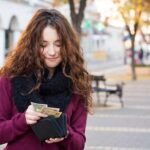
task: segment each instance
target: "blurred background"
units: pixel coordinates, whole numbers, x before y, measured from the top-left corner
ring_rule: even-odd
[[[87,138],[85,149],[102,150],[150,150],[150,93],[150,0],[0,0],[0,67],[2,67],[5,61],[6,56],[10,49],[14,47],[21,33],[25,28],[35,11],[40,8],[54,8],[63,13],[78,33],[86,64],[85,64],[90,74],[96,76],[101,78],[97,80],[93,80],[93,87],[98,83],[97,88],[100,93],[93,93],[94,106],[95,114],[88,117],[88,122],[86,134]],[[122,101],[124,102],[124,106],[122,108],[119,100],[118,91],[120,92],[117,85],[121,86]],[[109,91],[110,96],[107,105],[103,105]],[[105,77],[104,81],[101,77]]]

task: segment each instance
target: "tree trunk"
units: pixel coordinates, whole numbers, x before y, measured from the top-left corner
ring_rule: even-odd
[[[74,0],[69,0],[71,15],[71,17],[72,23],[75,29],[79,34],[80,37],[81,33],[81,27],[82,21],[84,17],[84,12],[86,5],[86,1],[88,0],[80,0],[79,10],[78,13],[76,12],[75,7]]]
[[[135,80],[137,79],[136,75],[135,66],[135,49],[134,51],[135,47],[135,35],[131,35],[131,65],[132,75],[132,79]]]
[[[134,34],[132,34],[130,28],[128,24],[126,24],[126,29],[128,32],[131,38],[131,65],[132,75],[132,79],[135,80],[137,79],[136,75],[135,66],[135,49],[134,51],[135,47],[135,39],[137,28],[137,26],[133,26],[135,27],[134,30],[135,31]]]

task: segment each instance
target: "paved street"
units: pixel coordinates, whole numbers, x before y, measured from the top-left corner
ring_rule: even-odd
[[[143,81],[129,82],[128,81],[124,87],[124,94],[123,99],[125,103],[125,107],[124,108],[120,108],[120,104],[117,96],[114,96],[110,97],[109,102],[111,102],[110,107],[102,108],[104,107],[98,107],[95,109],[95,113],[93,116],[89,115],[88,119],[87,132],[86,130],[87,139],[86,146],[85,150],[150,150],[150,80],[145,80]]]
[[[92,116],[89,115],[88,120],[87,133],[86,131],[87,139],[86,146],[85,150],[150,150],[150,80],[144,80],[146,81],[127,82],[125,86],[124,87],[124,94],[123,99],[125,103],[125,107],[124,108],[120,108],[118,98],[119,97],[115,96],[110,97],[111,107],[107,107],[107,108],[100,107],[95,109],[95,114]]]

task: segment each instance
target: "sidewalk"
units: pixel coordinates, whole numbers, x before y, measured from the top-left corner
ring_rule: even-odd
[[[150,94],[150,79],[144,79],[146,80],[132,81],[127,81],[125,86],[124,89],[124,94],[123,98],[125,105],[124,109],[120,107],[119,101],[117,96],[113,96],[109,98],[109,106],[111,107],[99,107],[95,108],[95,113],[93,116],[89,115],[88,120],[86,133],[87,137],[87,140],[85,150],[150,150]]]
[[[106,68],[101,70],[102,69],[93,70],[89,70],[90,74],[97,75],[103,75],[105,76],[107,80],[119,82],[120,81],[132,81],[132,76],[131,69],[130,65],[118,65],[118,66],[110,68]],[[136,69],[137,79],[140,80],[150,79],[150,67],[136,67]]]

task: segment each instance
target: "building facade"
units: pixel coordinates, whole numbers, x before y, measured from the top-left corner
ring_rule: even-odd
[[[51,8],[50,1],[50,0],[46,2],[44,0],[43,3],[39,1],[34,1],[34,4],[33,1],[23,0],[1,0],[0,3],[0,44],[0,68],[4,63],[5,57],[10,49],[14,46],[17,41],[20,34],[26,26],[31,17],[36,10],[37,9],[41,7],[43,8],[47,7]]]
[[[50,0],[42,0],[44,1],[38,0],[31,1],[29,0],[0,0],[0,54],[0,67],[4,64],[5,58],[9,50],[10,49],[14,46],[20,34],[26,26],[34,12],[39,8],[43,8],[47,7],[48,8],[52,8],[52,6],[50,2]],[[93,27],[90,28],[91,32],[87,36],[83,36],[81,42],[81,47],[83,48],[85,57],[88,63],[92,63],[92,65],[94,61],[97,66],[97,62],[106,61],[110,61],[114,62],[114,60],[121,60],[123,56],[123,52],[124,47],[123,43],[122,38],[123,29],[118,27],[108,26],[102,33],[98,34],[93,32]],[[68,4],[64,5],[56,8],[60,11],[66,16],[69,21],[70,21],[70,9]],[[85,19],[87,15],[88,17],[92,19],[93,13],[90,12],[98,11],[90,4],[88,4],[85,11]],[[117,53],[119,55],[114,55]],[[92,10],[90,9],[92,6]],[[102,15],[103,17],[103,12]]]

